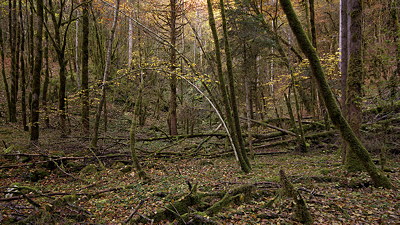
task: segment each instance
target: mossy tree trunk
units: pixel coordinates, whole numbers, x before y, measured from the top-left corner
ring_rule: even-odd
[[[230,103],[222,68],[221,50],[220,49],[219,40],[216,28],[215,20],[211,0],[207,0],[208,13],[209,17],[209,23],[212,33],[215,49],[215,57],[217,66],[218,84],[221,94],[223,107],[225,112],[225,116],[227,123],[228,129],[232,136],[232,147],[234,148],[235,154],[242,170],[247,173],[251,171],[251,168],[245,153],[243,156],[243,152],[240,147],[241,146],[238,139],[238,135],[235,131],[234,119],[232,113],[232,108]]]
[[[363,66],[362,45],[362,5],[362,0],[349,0],[347,5],[348,13],[348,50],[348,64],[348,71],[346,83],[346,99],[345,103],[346,107],[346,117],[353,131],[358,138],[360,138],[360,128],[362,121],[362,111],[361,107],[362,101]],[[363,170],[362,166],[358,161],[357,157],[353,149],[349,148],[346,148],[346,157],[345,164],[348,171],[354,172]]]
[[[227,74],[228,78],[229,94],[228,94],[231,106],[233,121],[234,130],[233,132],[237,137],[239,143],[240,151],[242,152],[243,158],[249,168],[251,169],[250,164],[245,147],[241,129],[239,115],[236,100],[235,82],[234,78],[232,60],[231,50],[229,42],[229,38],[228,34],[227,23],[225,14],[225,10],[224,1],[220,0],[220,6],[222,23],[225,49],[226,59]]]
[[[354,133],[346,120],[343,116],[330,87],[327,81],[318,56],[306,34],[293,8],[290,0],[280,0],[280,3],[287,17],[290,26],[296,38],[300,48],[309,60],[315,78],[331,119],[333,123],[339,130],[344,140],[348,143],[350,148],[356,153],[358,159],[370,176],[374,185],[387,188],[394,188],[393,184],[389,180],[382,171],[375,166],[368,152]]]

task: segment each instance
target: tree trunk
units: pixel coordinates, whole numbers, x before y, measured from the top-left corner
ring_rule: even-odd
[[[79,90],[81,89],[81,84],[82,84],[80,75],[81,73],[80,69],[79,50],[79,26],[80,20],[78,19],[75,22],[75,59],[74,57],[75,63],[74,61],[75,68],[75,72],[77,80],[78,91]],[[76,16],[77,18],[82,18],[83,15],[80,15],[80,11],[78,9],[76,12]],[[82,7],[83,9],[83,6]]]
[[[20,29],[20,36],[21,40],[20,45],[20,53],[21,79],[21,107],[22,115],[21,113],[23,126],[24,131],[29,131],[29,127],[27,125],[27,120],[26,99],[26,77],[25,56],[24,51],[25,53],[25,42],[24,23],[22,13],[22,0],[20,0],[19,3],[19,9]]]
[[[49,37],[47,32],[45,32],[45,39],[44,37],[45,43],[43,56],[46,61],[45,67],[45,71],[44,75],[45,75],[43,86],[42,97],[42,103],[45,115],[45,123],[47,128],[49,128],[50,127],[49,112],[48,102],[47,101],[49,84],[50,82],[50,71],[49,52]],[[47,12],[44,12],[44,21],[46,24],[47,20]]]
[[[362,101],[363,66],[362,45],[362,0],[349,0],[347,5],[348,13],[348,58],[348,71],[346,83],[346,112],[347,120],[353,131],[358,138],[360,138],[360,128],[362,121],[362,111],[361,107]],[[348,171],[360,171],[363,169],[361,164],[358,161],[357,157],[351,148],[347,148],[346,157],[346,167]]]
[[[178,135],[177,126],[177,82],[176,76],[177,60],[176,45],[178,32],[177,27],[177,0],[170,0],[170,14],[169,18],[170,32],[170,44],[171,42],[170,51],[170,72],[171,70],[170,77],[170,88],[169,113],[169,131],[170,135]]]
[[[114,12],[112,28],[111,29],[109,38],[107,44],[107,50],[104,69],[102,87],[102,93],[99,105],[97,109],[95,120],[94,129],[94,135],[91,142],[91,148],[97,148],[98,135],[99,131],[100,121],[101,114],[104,106],[106,94],[106,83],[109,75],[109,71],[111,66],[112,48],[112,46],[114,38],[118,20],[119,9],[120,5],[120,0],[116,0],[116,6]]]
[[[10,99],[10,94],[8,82],[6,75],[5,68],[5,55],[4,53],[5,51],[3,39],[2,33],[3,34],[1,26],[0,27],[0,48],[1,46],[0,52],[2,67],[2,76],[5,90],[6,94],[7,105],[8,111],[7,109],[8,119],[10,119],[10,104],[11,106]]]
[[[341,97],[340,101],[342,108],[343,113],[345,114],[347,113],[346,106],[346,86],[347,82],[348,64],[348,27],[347,4],[347,0],[340,0],[340,34],[339,38],[340,52],[340,64],[339,64],[341,75]],[[347,144],[343,141],[341,150],[342,158],[343,165],[346,161],[346,153],[348,148]]]
[[[9,41],[11,52],[11,81],[10,100],[10,104],[9,121],[12,122],[17,122],[17,118],[16,113],[17,115],[16,106],[17,102],[18,84],[18,70],[17,72],[18,64],[18,58],[16,53],[17,51],[17,44],[16,29],[17,31],[16,22],[16,0],[9,0]]]
[[[31,132],[30,139],[32,143],[37,144],[39,137],[39,108],[40,86],[40,80],[42,65],[42,36],[44,19],[43,10],[43,0],[36,0],[37,6],[36,10],[38,18],[35,36],[36,43],[34,68],[32,80],[32,96],[31,109],[32,107],[31,114]]]
[[[223,75],[222,66],[221,54],[219,42],[215,22],[214,15],[212,7],[211,0],[207,0],[208,12],[209,18],[209,22],[211,29],[214,41],[216,62],[217,64],[218,85],[222,96],[222,100],[225,111],[225,116],[227,121],[228,129],[232,136],[232,146],[234,150],[236,156],[242,170],[247,173],[251,171],[250,163],[249,165],[247,160],[245,159],[246,155],[244,156],[239,144],[238,135],[234,133],[236,132],[232,114],[231,106],[229,102],[229,97],[226,88],[225,83],[225,79]]]
[[[82,116],[81,120],[82,124],[82,133],[89,136],[90,126],[90,122],[89,113],[90,109],[89,100],[89,66],[88,68],[89,60],[89,11],[90,3],[88,2],[82,6],[82,25],[81,23],[82,31],[82,43],[81,47],[82,55],[81,81],[82,97],[81,95],[82,103]]]
[[[290,25],[299,45],[303,52],[309,60],[315,78],[331,119],[334,124],[340,131],[343,139],[348,143],[350,148],[355,152],[360,162],[371,177],[373,185],[388,188],[395,188],[382,171],[375,166],[368,152],[354,133],[346,120],[343,116],[330,87],[325,77],[325,75],[316,52],[309,40],[305,32],[294,11],[290,0],[280,0],[280,3],[286,15]]]
[[[391,11],[392,19],[394,24],[393,29],[393,36],[394,42],[396,49],[396,68],[393,73],[389,80],[391,104],[393,105],[395,100],[398,98],[399,89],[400,83],[400,32],[399,9],[400,5],[397,0],[391,0]]]

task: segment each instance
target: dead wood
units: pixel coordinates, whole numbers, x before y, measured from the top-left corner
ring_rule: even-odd
[[[286,134],[288,134],[292,136],[296,136],[298,135],[290,131],[268,124],[267,123],[255,120],[246,118],[244,117],[240,117],[240,119],[247,120],[251,121],[251,122],[255,123],[271,128],[282,132]]]
[[[286,176],[284,171],[280,169],[279,175],[280,173],[280,177],[283,193],[283,195],[293,199],[295,202],[295,206],[294,215],[295,219],[304,224],[312,224],[313,220],[307,206],[305,201],[302,197],[298,190],[295,189]]]

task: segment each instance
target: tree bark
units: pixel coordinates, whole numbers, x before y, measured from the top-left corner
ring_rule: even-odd
[[[177,17],[178,19],[177,10],[177,0],[170,0],[170,14],[169,18],[170,32],[170,41],[171,45],[170,48],[170,72],[171,70],[170,77],[170,89],[169,112],[169,122],[168,120],[169,127],[169,131],[170,135],[178,135],[177,126],[177,100],[176,102],[177,94],[177,81],[176,76],[177,60],[176,45],[178,32],[177,27]]]
[[[39,137],[39,108],[40,86],[40,80],[42,65],[42,36],[44,19],[43,10],[43,0],[36,0],[37,6],[36,10],[38,18],[35,36],[36,43],[34,68],[32,80],[32,96],[31,109],[32,107],[31,114],[31,132],[30,139],[32,143],[37,144]]]
[[[362,0],[348,0],[347,10],[348,8],[348,45],[348,71],[346,83],[346,114],[348,122],[356,136],[360,139],[360,128],[362,121],[362,108],[361,110],[362,96],[363,70],[362,41],[362,10],[363,12],[362,4]],[[359,171],[363,170],[362,165],[358,161],[357,157],[351,148],[346,148],[346,167],[348,171]]]
[[[89,46],[89,34],[90,30],[89,25],[89,12],[90,2],[83,4],[82,13],[82,21],[81,25],[82,29],[82,42],[81,49],[82,53],[81,64],[82,62],[81,71],[81,84],[82,94],[81,98],[82,102],[82,110],[81,108],[82,114],[81,120],[82,126],[82,133],[89,136],[90,126],[90,122],[89,113],[90,109],[89,100]]]
[[[26,98],[26,78],[25,55],[25,41],[24,24],[22,12],[22,0],[20,0],[19,3],[19,9],[20,29],[20,35],[21,39],[20,48],[20,53],[21,79],[21,108],[22,114],[21,114],[23,126],[24,131],[29,131],[29,127],[27,125],[27,119]]]
[[[343,113],[346,114],[347,111],[346,106],[346,87],[347,83],[348,65],[348,20],[347,0],[340,0],[340,34],[339,38],[340,52],[340,64],[339,64],[341,75],[341,96],[340,101],[342,108]],[[346,154],[348,146],[345,142],[343,142],[341,152],[342,150],[342,163],[344,164],[346,161]]]
[[[17,56],[16,51],[17,53],[17,45],[16,28],[17,30],[16,23],[16,0],[9,0],[9,41],[11,53],[11,79],[10,100],[10,104],[9,121],[12,122],[17,122],[16,109],[17,100],[18,86],[18,73],[17,69],[18,63]]]
[[[284,11],[289,22],[289,24],[296,38],[299,45],[303,52],[309,60],[315,78],[331,119],[333,123],[339,130],[344,140],[348,143],[350,148],[355,152],[360,162],[364,167],[370,176],[374,185],[387,188],[394,188],[393,184],[389,180],[382,171],[375,166],[368,152],[354,133],[346,120],[343,116],[330,87],[327,81],[318,56],[315,50],[309,40],[305,32],[294,11],[290,0],[280,0],[280,3]]]
[[[0,52],[2,67],[2,77],[6,94],[7,105],[8,111],[7,109],[8,120],[10,117],[10,104],[11,106],[10,99],[10,94],[8,82],[6,75],[5,68],[5,55],[4,53],[5,51],[3,39],[3,34],[1,26],[0,27],[0,48],[1,46]]]
[[[45,32],[45,39],[44,37],[45,43],[43,56],[46,62],[45,65],[45,69],[44,76],[45,74],[44,80],[42,94],[42,103],[45,115],[45,124],[48,129],[50,127],[49,110],[47,96],[48,98],[48,92],[50,80],[50,71],[49,52],[49,37],[47,32]],[[44,23],[48,22],[47,21],[47,12],[44,12]]]

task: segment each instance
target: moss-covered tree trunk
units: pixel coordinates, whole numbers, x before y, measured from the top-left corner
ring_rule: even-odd
[[[333,123],[339,130],[344,140],[348,143],[350,148],[356,153],[358,159],[370,176],[374,185],[387,188],[395,188],[390,181],[381,170],[374,165],[368,152],[354,133],[345,118],[344,118],[331,89],[327,81],[318,56],[306,34],[293,8],[290,0],[280,0],[280,3],[287,17],[290,26],[296,38],[299,45],[303,52],[309,60],[313,73],[318,85],[320,93],[323,98],[330,117]]]
[[[229,94],[228,94],[230,102],[232,112],[233,120],[234,131],[232,132],[238,137],[236,137],[239,143],[240,150],[242,154],[243,159],[250,169],[250,164],[245,147],[244,143],[241,129],[240,124],[236,97],[235,84],[233,72],[232,58],[230,46],[226,19],[225,12],[224,1],[220,0],[220,6],[222,22],[224,41],[225,50],[228,81],[229,90]]]
[[[362,101],[363,66],[362,45],[362,0],[348,0],[347,10],[348,9],[348,49],[349,58],[348,71],[346,83],[346,99],[345,103],[346,107],[346,117],[353,131],[358,138],[360,138],[360,128],[362,121],[362,111],[361,107]],[[352,172],[359,171],[363,169],[362,165],[358,161],[357,156],[352,148],[346,148],[346,158],[345,163],[347,170]]]
[[[240,146],[237,134],[235,132],[235,127],[232,114],[231,106],[229,100],[222,68],[221,52],[219,43],[219,39],[217,33],[214,15],[211,0],[207,0],[208,11],[209,19],[209,24],[211,29],[214,42],[217,67],[218,83],[219,88],[222,96],[222,102],[229,131],[232,135],[232,146],[234,150],[241,168],[245,172],[251,172],[251,167],[244,158],[241,149],[240,151]]]

